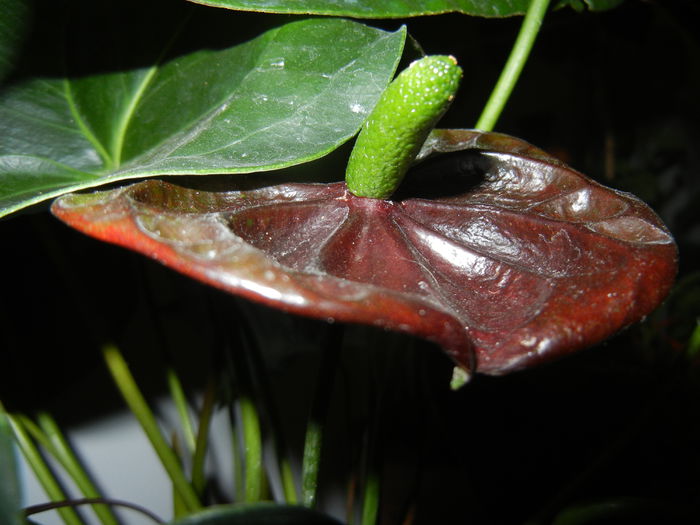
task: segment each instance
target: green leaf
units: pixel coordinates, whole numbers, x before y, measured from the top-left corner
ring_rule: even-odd
[[[239,10],[292,14],[307,14],[341,16],[360,18],[398,18],[456,12],[474,16],[493,17],[502,17],[524,14],[531,0],[309,0],[302,2],[298,0],[189,0],[195,3],[216,7]]]
[[[29,11],[28,3],[24,0],[0,0],[0,81],[2,81],[10,71],[14,65],[16,56],[26,29],[26,22]]]
[[[524,15],[531,0],[310,0],[303,2],[296,0],[188,0],[191,2],[209,6],[235,10],[287,14],[305,14],[339,16],[345,16],[357,18],[397,18],[432,15],[455,12],[473,16],[490,17],[503,17]],[[560,0],[556,7],[570,6],[577,10],[589,9],[595,11],[610,9],[619,6],[624,0]]]
[[[4,518],[1,523],[9,525],[20,525],[24,523],[20,510],[20,489],[17,474],[17,469],[16,458],[13,444],[14,442],[9,422],[5,414],[0,409],[0,517]]]
[[[289,506],[270,503],[256,503],[254,504],[240,504],[212,507],[201,512],[190,515],[183,519],[175,521],[171,525],[341,525],[338,521],[331,517],[314,510],[299,506]]]
[[[347,20],[317,19],[291,23],[267,32],[252,41],[225,50],[200,50],[151,67],[65,78],[36,78],[0,93],[0,216],[64,193],[121,180],[151,176],[186,174],[226,174],[271,170],[310,161],[332,151],[356,133],[394,73],[403,48],[405,28],[389,33]]]

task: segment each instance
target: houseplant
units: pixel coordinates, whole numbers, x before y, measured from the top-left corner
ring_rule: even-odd
[[[85,77],[87,79],[88,79],[89,82],[89,77]],[[275,63],[279,64],[279,60],[278,62]],[[272,62],[269,63],[272,64]]]

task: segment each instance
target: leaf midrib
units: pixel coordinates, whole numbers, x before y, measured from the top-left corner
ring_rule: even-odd
[[[139,164],[145,159],[154,154],[162,158],[187,158],[187,155],[170,155],[191,140],[193,136],[202,132],[201,122],[210,121],[215,118],[221,111],[223,106],[240,96],[237,91],[228,94],[212,107],[206,116],[182,126],[178,133],[169,137],[142,154],[130,160],[129,164],[134,163]],[[270,129],[281,126],[307,108],[313,106],[313,102],[327,94],[328,90],[337,88],[334,78],[325,88],[312,99],[295,109],[293,113],[264,127],[249,131],[246,135],[239,137],[234,141],[208,151],[204,154],[210,154],[222,149],[228,148],[235,144],[238,144]],[[371,49],[376,49],[385,39],[394,37],[398,33],[404,31],[405,25],[395,31],[386,31],[382,38],[374,41],[369,45],[370,50],[364,50],[361,56],[371,54]],[[279,28],[267,31],[267,34],[271,36],[257,52],[260,57],[276,40]],[[335,79],[351,66],[361,57],[357,56],[345,64],[334,74]],[[237,87],[244,85],[249,76],[254,73],[254,69],[250,69],[241,79]],[[268,165],[272,168],[277,165]]]
[[[113,136],[111,148],[112,152],[112,162],[111,169],[117,169],[121,164],[121,159],[124,147],[126,132],[132,119],[133,119],[137,107],[144,95],[145,91],[155,76],[160,66],[160,61],[149,68],[136,89],[117,122],[117,131]]]
[[[79,130],[83,135],[93,146],[101,158],[102,158],[106,168],[113,166],[113,159],[100,141],[92,131],[78,110],[77,106],[73,97],[70,81],[67,77],[63,79],[64,94],[70,113],[73,117]]]
[[[164,138],[160,143],[154,145],[146,151],[129,160],[129,164],[138,164],[154,155],[157,157],[168,157],[170,154],[163,151],[165,149],[171,152],[176,150],[186,144],[203,131],[202,127],[202,123],[211,121],[222,111],[222,107],[238,97],[238,91],[232,91],[221,98],[217,103],[213,103],[206,115],[195,118],[191,121],[184,124],[177,131],[173,131],[169,136]],[[267,38],[256,52],[257,56],[263,55],[270,46],[274,42],[278,35],[280,28],[275,28],[263,33]],[[253,68],[244,74],[238,83],[236,89],[240,88],[254,71]]]

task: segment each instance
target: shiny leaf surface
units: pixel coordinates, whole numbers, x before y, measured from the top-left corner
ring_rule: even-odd
[[[393,75],[402,52],[405,30],[389,33],[347,20],[318,19],[294,22],[269,31],[247,43],[221,50],[199,50],[151,67],[73,77],[33,79],[0,92],[0,216],[64,193],[120,180],[167,174],[238,173],[269,170],[305,162],[328,153],[355,134]]]
[[[72,226],[98,238],[134,249],[204,282],[287,311],[315,317],[370,324],[413,334],[438,343],[464,368],[490,374],[502,374],[534,365],[599,342],[651,312],[667,294],[676,272],[676,247],[664,224],[645,204],[632,196],[599,185],[533,146],[508,136],[464,130],[440,130],[430,136],[415,166],[392,201],[351,196],[344,184],[286,184],[249,190],[214,192],[186,188],[159,181],[150,181],[107,192],[67,196],[54,203],[53,213]]]
[[[397,18],[455,12],[478,16],[499,17],[524,14],[530,0],[307,0],[303,2],[296,0],[189,0],[196,3],[223,8],[277,13],[346,16],[360,18]]]
[[[530,0],[307,0],[303,2],[296,0],[190,0],[191,2],[210,6],[230,9],[274,13],[343,16],[358,18],[397,18],[454,13],[486,17],[504,17],[525,14]],[[579,8],[585,6],[592,10],[608,9],[620,4],[624,0],[562,0],[556,5]]]

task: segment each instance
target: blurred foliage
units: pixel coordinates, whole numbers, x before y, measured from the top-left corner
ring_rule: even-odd
[[[13,433],[8,418],[4,412],[2,405],[0,403],[0,515],[3,519],[3,525],[21,525],[23,522],[20,509],[21,501],[21,492],[19,480],[15,448],[13,441]]]

